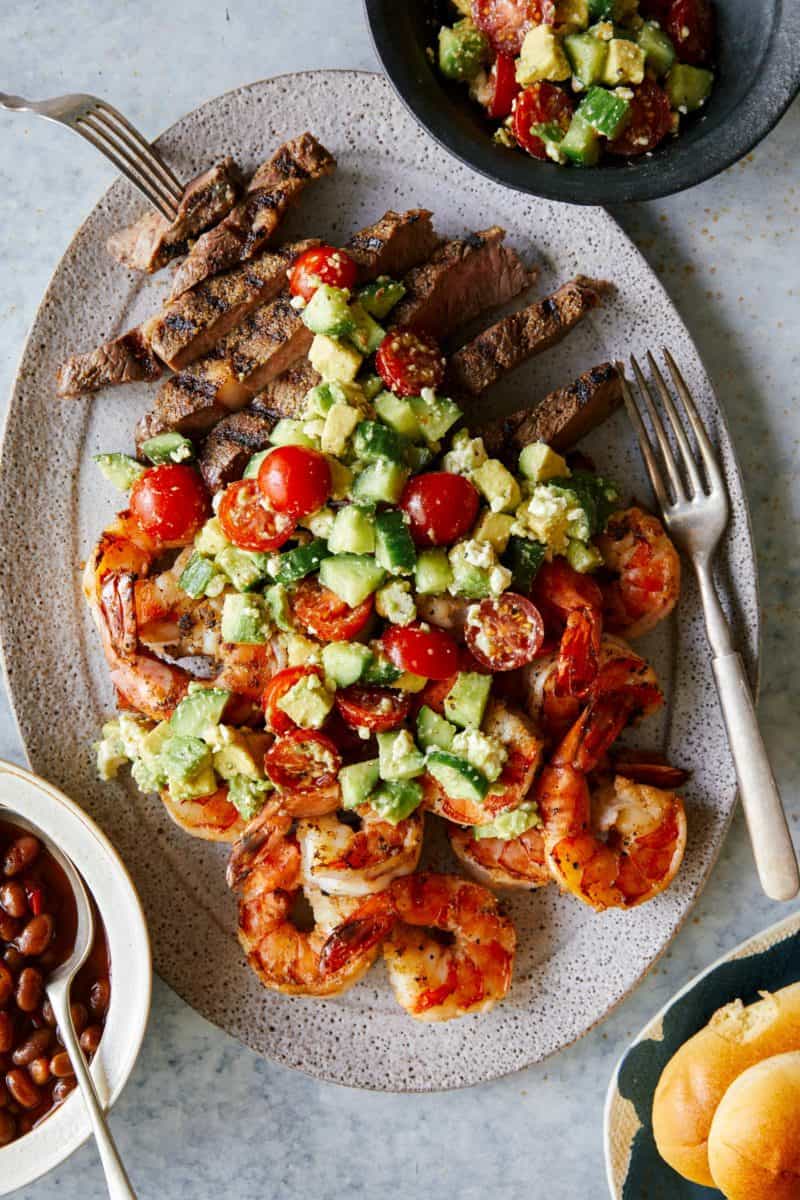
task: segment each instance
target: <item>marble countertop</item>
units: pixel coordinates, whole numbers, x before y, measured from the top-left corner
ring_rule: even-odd
[[[782,915],[759,891],[741,818],[737,817],[710,883],[687,926],[639,989],[598,1029],[552,1060],[499,1082],[460,1092],[425,1096],[372,1095],[326,1085],[265,1062],[201,1019],[157,980],[148,1037],[134,1074],[111,1122],[140,1197],[210,1199],[305,1194],[324,1200],[400,1190],[409,1200],[452,1189],[463,1200],[476,1200],[492,1193],[535,1200],[568,1200],[605,1195],[601,1109],[612,1066],[629,1039],[685,980],[727,948]],[[796,752],[800,699],[795,649],[800,642],[798,519],[800,512],[800,359],[798,355],[800,231],[800,105],[796,105],[755,153],[716,179],[680,196],[614,213],[654,267],[689,325],[729,414],[750,498],[760,565],[764,618],[761,719],[795,833],[800,819],[800,769]],[[146,133],[154,133],[210,96],[267,75],[315,67],[377,68],[358,0],[192,0],[163,5],[150,0],[31,0],[6,12],[0,50],[0,77],[6,90],[36,97],[83,89],[107,97]],[[48,278],[81,220],[113,177],[112,168],[60,128],[0,112],[3,181],[0,190],[0,261],[4,264],[0,316],[0,394],[3,405],[28,327]],[[93,1146],[87,1145],[61,1168],[24,1193],[27,1200],[99,1200],[107,1194]],[[24,755],[4,693],[0,699],[0,756],[22,763]]]

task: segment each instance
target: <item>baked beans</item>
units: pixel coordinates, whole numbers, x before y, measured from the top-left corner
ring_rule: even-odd
[[[31,1130],[68,1096],[77,1083],[45,990],[48,974],[69,956],[74,941],[77,920],[74,899],[66,877],[38,838],[0,821],[0,1149]],[[99,1046],[110,999],[110,973],[107,947],[101,922],[95,912],[95,940],[89,957],[72,984],[71,1015],[83,1052],[90,1061]]]

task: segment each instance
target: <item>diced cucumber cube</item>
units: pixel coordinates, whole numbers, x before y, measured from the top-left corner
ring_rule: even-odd
[[[379,768],[377,758],[349,765],[341,768],[338,776],[342,800],[342,807],[349,810],[356,809],[367,801],[368,797],[379,781]]]
[[[491,676],[475,672],[459,672],[453,686],[444,701],[445,715],[449,721],[463,727],[479,727],[483,718],[491,687],[492,680]]]
[[[351,333],[355,326],[355,322],[349,306],[349,292],[324,283],[318,286],[311,299],[302,310],[301,315],[303,322],[313,333],[335,338]]]
[[[317,570],[323,560],[329,556],[331,552],[326,542],[320,538],[316,538],[310,543],[296,547],[278,556],[278,563],[272,571],[273,577],[277,583],[288,585]]]
[[[262,463],[269,453],[269,448],[255,453],[249,460],[243,472],[243,478],[250,478],[257,477]]]
[[[434,595],[446,593],[453,580],[453,573],[447,553],[443,548],[424,549],[418,554],[415,569],[415,586],[418,593],[424,595]]]
[[[671,107],[676,110],[690,112],[695,111],[703,106],[712,89],[714,77],[711,71],[677,62],[670,70],[666,80],[666,90],[669,97]]]
[[[608,52],[606,42],[587,32],[566,35],[564,45],[576,79],[585,87],[587,87],[600,81],[604,72]]]
[[[411,574],[414,570],[416,559],[415,546],[402,512],[395,509],[378,513],[375,519],[376,539],[376,562],[392,574]]]
[[[297,445],[309,448],[316,448],[317,444],[316,440],[309,437],[304,431],[304,422],[290,418],[282,418],[276,423],[269,436],[270,443],[274,446]],[[266,455],[270,451],[262,451],[258,467]],[[253,473],[257,474],[257,468]]]
[[[629,115],[630,105],[627,100],[601,87],[592,86],[579,106],[575,115],[598,133],[610,139],[615,138],[621,130]]]
[[[153,464],[178,463],[191,460],[194,456],[194,447],[192,441],[175,431],[157,435],[145,441],[141,446],[141,451]]]
[[[354,452],[361,461],[368,463],[384,458],[402,465],[404,459],[403,451],[398,435],[393,429],[378,421],[366,420],[360,422],[356,428],[353,443]]]
[[[356,607],[360,604],[379,587],[385,578],[385,572],[372,557],[349,554],[343,554],[325,559],[320,566],[319,577],[323,585],[332,591],[351,607]]]
[[[512,571],[513,588],[526,595],[545,558],[547,548],[543,543],[527,538],[511,536],[508,549],[503,561]]]
[[[375,522],[359,505],[347,505],[337,511],[328,540],[328,548],[332,554],[340,555],[346,553],[359,555],[372,554],[375,549]]]
[[[396,504],[401,497],[408,475],[408,470],[404,467],[384,459],[369,464],[357,477],[352,488],[353,497],[360,500]]]
[[[346,334],[349,340],[360,354],[366,356],[375,352],[385,337],[385,331],[363,307],[359,302],[353,302],[350,306],[350,314],[353,321],[353,328]]]
[[[423,436],[428,443],[440,441],[462,416],[462,411],[453,401],[444,397],[437,397],[431,389],[423,389],[421,396],[409,398],[409,402]]]
[[[639,30],[637,36],[638,43],[645,53],[647,63],[658,76],[663,76],[669,71],[675,61],[676,55],[675,49],[671,39],[658,25],[651,21],[646,21]]]
[[[261,595],[252,594],[230,593],[224,597],[221,624],[221,634],[224,642],[239,644],[260,644],[266,642],[268,633],[269,621],[266,603]]]
[[[322,652],[322,661],[325,673],[338,687],[347,687],[361,679],[366,667],[373,657],[369,648],[359,643],[335,642],[324,646]]]
[[[387,391],[382,391],[373,399],[374,407],[378,416],[383,422],[402,436],[413,439],[421,437],[420,426],[410,402]]]
[[[213,562],[204,556],[194,552],[189,560],[178,581],[179,587],[190,596],[196,599],[205,595],[209,583],[218,572],[217,568]]]
[[[407,819],[421,804],[423,796],[422,788],[416,780],[409,779],[385,782],[380,782],[368,798],[368,803],[382,820],[395,824]]]
[[[599,159],[600,151],[599,135],[596,130],[591,126],[576,112],[572,117],[569,128],[560,145],[561,152],[572,162],[580,166],[594,166]]]
[[[227,576],[238,591],[248,592],[269,578],[269,556],[264,553],[244,550],[229,544],[215,556],[215,563]]]
[[[121,491],[128,491],[147,468],[132,457],[120,452],[94,455],[94,459],[105,478]]]
[[[362,287],[358,290],[357,297],[359,302],[368,313],[379,321],[385,319],[398,302],[402,299],[406,292],[406,287],[402,282],[396,281],[387,276],[379,276],[377,280]],[[376,375],[377,388],[373,395],[380,391],[383,385]]]
[[[417,719],[417,739],[421,747],[425,750],[434,747],[445,750],[450,750],[456,733],[456,727],[425,704],[420,710]]]

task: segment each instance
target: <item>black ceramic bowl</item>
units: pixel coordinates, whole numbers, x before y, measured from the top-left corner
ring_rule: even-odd
[[[716,0],[718,31],[718,62],[714,89],[701,114],[688,120],[679,137],[666,141],[651,156],[628,162],[604,162],[593,168],[560,167],[493,144],[492,125],[469,99],[464,86],[445,82],[425,51],[436,43],[437,19],[449,7],[434,0],[365,0],[365,9],[376,49],[391,83],[414,116],[441,145],[478,172],[516,190],[570,203],[598,205],[651,199],[680,191],[711,177],[746,154],[774,126],[800,88],[800,0]]]

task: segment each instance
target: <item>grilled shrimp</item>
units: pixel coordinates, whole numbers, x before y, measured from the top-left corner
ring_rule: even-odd
[[[545,886],[553,882],[546,855],[544,837],[541,828],[532,827],[514,839],[488,838],[477,839],[471,829],[449,824],[447,831],[452,850],[472,876],[484,884],[495,887],[535,889]]]
[[[517,939],[511,921],[503,915],[493,894],[477,884],[453,876],[425,873],[410,875],[394,881],[386,892],[369,898],[330,937],[322,954],[326,969],[335,970],[355,948],[384,942],[384,957],[395,996],[407,1013],[420,1021],[442,1021],[473,1013],[486,1012],[507,995],[511,981]]]
[[[348,898],[326,899],[314,888],[309,896],[314,914],[314,926],[309,930],[299,928],[292,916],[294,905],[302,894],[301,853],[297,838],[292,832],[292,817],[277,804],[268,804],[248,826],[233,848],[227,874],[229,886],[240,892],[238,934],[249,964],[265,987],[292,995],[330,996],[340,994],[359,980],[374,962],[382,939],[378,936],[367,946],[353,945],[339,954],[335,969],[322,970],[321,954],[328,940],[338,934],[334,921],[345,922],[360,904],[358,900]]]
[[[542,613],[549,631],[557,631],[560,638],[554,687],[556,696],[570,697],[583,695],[594,680],[597,671],[602,629],[602,593],[597,583],[587,575],[578,573],[562,558],[555,558],[551,561],[543,563],[535,579],[531,594]]]
[[[612,514],[605,532],[595,540],[606,567],[615,576],[610,582],[602,584],[604,623],[609,630],[633,638],[643,635],[668,616],[677,603],[680,591],[681,569],[678,553],[658,519],[635,506]]]
[[[234,805],[229,801],[227,785],[223,785],[210,795],[192,799],[176,800],[167,788],[160,791],[160,797],[169,816],[183,831],[198,839],[217,842],[232,842],[244,832],[245,823]]]
[[[681,865],[686,843],[686,818],[683,803],[679,795],[619,776],[591,793],[584,769],[577,765],[586,754],[583,739],[588,709],[566,736],[537,781],[535,796],[542,819],[546,853],[551,872],[562,887],[599,912],[612,907],[631,908],[654,897],[671,883]]]
[[[412,873],[417,867],[422,847],[424,815],[420,810],[396,824],[381,819],[367,804],[354,813],[325,815],[300,821],[296,830],[301,852],[303,885],[314,885],[335,896],[363,896],[384,890],[395,878]]]
[[[484,733],[500,740],[506,748],[507,758],[500,775],[482,801],[451,797],[429,773],[422,775],[423,807],[457,824],[470,826],[490,824],[498,813],[518,807],[528,792],[540,763],[543,743],[534,731],[531,722],[523,713],[504,701],[494,698],[488,703],[482,726]]]

